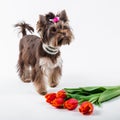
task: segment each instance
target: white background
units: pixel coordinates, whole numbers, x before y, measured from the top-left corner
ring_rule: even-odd
[[[119,115],[120,107],[120,97],[117,98],[109,102],[104,103],[101,108],[95,107],[93,115],[89,116],[84,116],[79,113],[77,108],[75,111],[58,110],[46,104],[45,99],[36,92],[32,83],[28,84],[25,84],[21,82],[16,72],[16,66],[18,58],[18,50],[19,40],[21,37],[18,33],[18,31],[12,26],[19,22],[24,20],[30,24],[35,28],[38,18],[39,14],[45,14],[51,11],[56,13],[61,10],[65,9],[68,15],[70,22],[70,26],[72,27],[75,38],[73,42],[70,46],[65,46],[61,48],[62,55],[63,61],[63,75],[61,79],[60,85],[56,88],[48,88],[48,92],[55,92],[65,87],[78,87],[83,86],[106,85],[120,85],[120,0],[76,0],[72,1],[68,0],[62,0],[58,1],[54,0],[4,0],[0,2],[0,65],[0,120],[51,120],[67,120],[65,119],[74,120],[92,120],[100,120],[104,119],[115,120],[120,120],[120,113]],[[37,36],[38,34],[35,32]]]

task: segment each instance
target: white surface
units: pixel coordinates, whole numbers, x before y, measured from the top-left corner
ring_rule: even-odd
[[[75,38],[74,42],[69,46],[63,47],[61,48],[63,61],[63,76],[61,80],[60,85],[56,88],[48,88],[48,92],[54,92],[65,87],[93,86],[94,85],[120,85],[120,21],[120,0],[81,0],[77,1],[63,0],[58,1],[54,0],[19,0],[5,0],[0,2],[0,31],[1,35],[0,44],[0,120],[39,120],[57,120],[67,120],[65,119],[74,120],[92,120],[100,120],[104,119],[115,120],[120,120],[120,97],[117,98],[109,102],[104,103],[101,108],[95,107],[94,115],[88,116],[84,116],[80,114],[77,110],[73,111],[61,110],[55,109],[47,104],[46,105],[45,99],[41,96],[37,94],[32,84],[25,84],[20,81],[17,75],[16,70],[16,65],[18,57],[18,48],[20,36],[17,36],[17,31],[13,27],[14,24],[20,21],[24,20],[30,24],[35,27],[36,23],[39,14],[44,14],[50,11],[56,12],[61,10],[66,9]]]

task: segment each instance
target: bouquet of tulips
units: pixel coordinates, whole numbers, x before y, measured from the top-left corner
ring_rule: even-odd
[[[101,104],[102,103],[106,101],[110,100],[120,95],[120,86],[95,86],[91,87],[87,87],[73,88],[64,88],[64,89],[59,91],[56,93],[50,93],[46,95],[45,94],[46,102],[47,102],[51,104],[53,106],[57,108],[65,108],[69,110],[73,110],[77,108],[78,104],[80,104],[79,111],[84,114],[86,115],[87,113],[87,115],[92,113],[93,111],[93,104],[100,106]]]

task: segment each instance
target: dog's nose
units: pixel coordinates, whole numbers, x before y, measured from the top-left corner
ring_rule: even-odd
[[[65,33],[61,33],[65,36],[67,34]]]
[[[63,38],[59,39],[58,40],[58,45],[61,45],[63,40]]]

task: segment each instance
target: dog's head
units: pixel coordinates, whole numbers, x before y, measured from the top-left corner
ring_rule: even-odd
[[[37,23],[37,30],[40,34],[42,38],[43,42],[44,43],[50,46],[54,47],[58,47],[62,45],[69,44],[70,44],[73,38],[73,34],[70,27],[68,22],[68,18],[66,13],[65,10],[61,11],[59,14],[55,15],[55,14],[51,12],[45,15],[41,15],[40,14],[39,19]]]

